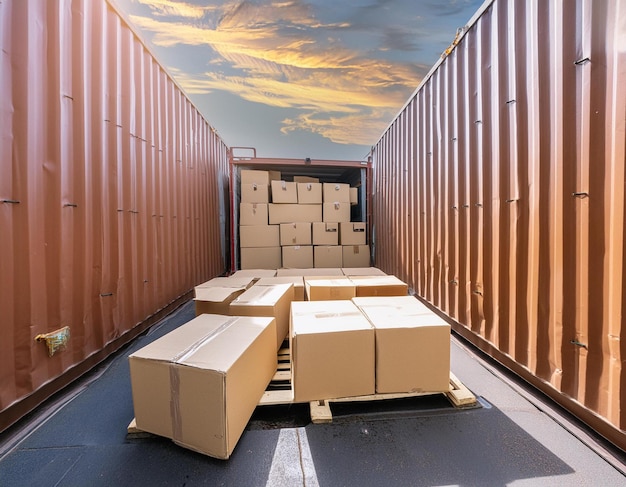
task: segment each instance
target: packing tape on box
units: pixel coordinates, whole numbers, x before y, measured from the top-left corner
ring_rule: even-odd
[[[287,189],[286,185],[286,181],[281,181],[281,184],[282,190],[286,191]]]
[[[180,378],[178,365],[183,364],[186,360],[223,331],[237,321],[240,317],[232,317],[217,328],[208,333],[188,347],[173,357],[170,361],[173,365],[169,368],[170,384],[170,412],[173,440],[181,442],[183,438],[182,433],[182,418],[180,410]]]
[[[344,318],[352,316],[356,316],[360,317],[364,315],[360,311],[356,312],[351,311],[349,312],[334,312],[315,313],[314,316],[316,319],[339,318]]]

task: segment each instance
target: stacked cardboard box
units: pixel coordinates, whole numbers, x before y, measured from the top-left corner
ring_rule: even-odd
[[[239,215],[240,269],[267,268],[317,268],[366,267],[370,266],[370,254],[366,239],[366,223],[351,221],[351,206],[357,203],[357,188],[351,188],[347,183],[320,183],[318,179],[305,176],[295,176],[293,181],[282,180],[279,173],[272,174],[268,171],[241,170],[241,198]]]
[[[241,269],[276,269],[281,267],[281,256],[278,225],[270,225],[268,208],[270,197],[270,187],[271,177],[281,177],[277,174],[271,175],[269,171],[257,170],[242,170],[240,174],[240,189],[239,228],[240,256]]]

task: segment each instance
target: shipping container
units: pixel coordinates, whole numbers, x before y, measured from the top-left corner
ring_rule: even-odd
[[[366,223],[369,263],[399,278],[451,323],[455,331],[555,400],[622,449],[626,449],[624,346],[621,342],[626,291],[624,280],[624,166],[626,162],[626,0],[531,1],[487,0],[420,85],[363,160],[327,162],[306,154],[301,160],[258,158],[253,148],[229,148],[108,0],[0,1],[0,319],[0,432],[138,335],[166,313],[187,300],[198,283],[241,269],[240,215],[242,171],[257,170],[280,173],[280,180],[293,183],[298,176],[356,187],[356,204],[350,206],[350,221]],[[52,354],[46,345],[57,337],[66,346]]]

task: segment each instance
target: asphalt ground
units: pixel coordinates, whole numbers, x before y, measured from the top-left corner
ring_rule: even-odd
[[[129,438],[126,429],[134,416],[127,355],[194,317],[193,302],[188,302],[76,383],[60,393],[4,433],[0,439],[0,487],[9,486],[303,486],[481,486],[626,486],[626,456],[537,392],[454,335],[451,342],[451,371],[478,397],[478,408],[455,409],[442,394],[408,399],[332,405],[333,423],[312,424],[307,404],[258,407],[229,461],[214,459],[183,448],[166,439],[150,435]]]

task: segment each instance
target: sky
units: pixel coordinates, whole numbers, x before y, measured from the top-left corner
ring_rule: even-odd
[[[229,147],[254,147],[258,157],[345,160],[363,160],[432,67],[454,40],[457,30],[466,24],[485,0],[112,0],[116,6],[153,53]]]

